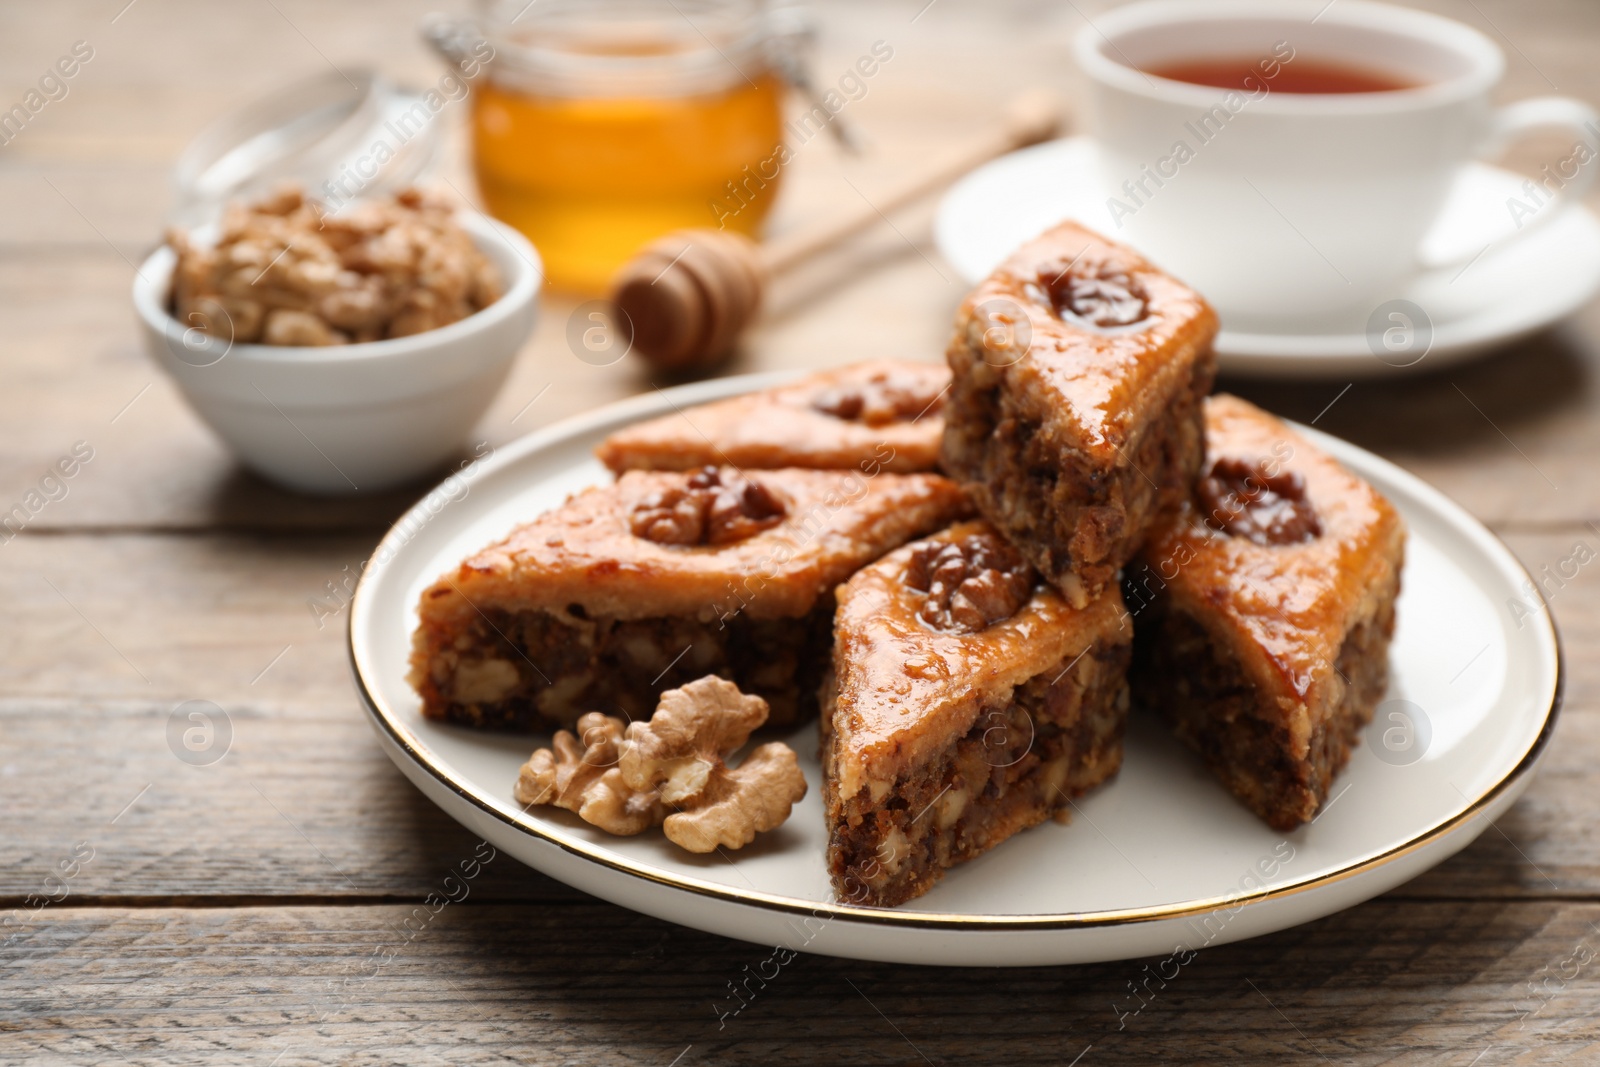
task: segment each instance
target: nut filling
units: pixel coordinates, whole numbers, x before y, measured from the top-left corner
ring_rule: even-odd
[[[1015,614],[1028,597],[1035,585],[1035,573],[1014,548],[993,533],[983,533],[948,542],[930,542],[917,546],[908,563],[905,580],[908,587],[927,594],[916,616],[930,628],[955,633],[976,633]]]
[[[886,802],[873,802],[868,788],[842,802],[839,821],[830,829],[829,871],[840,901],[890,907],[921,895],[941,878],[947,868],[975,857],[998,842],[1067,808],[1070,801],[1109,778],[1121,765],[1123,728],[1128,705],[1126,678],[1129,645],[1100,645],[1017,686],[1009,702],[982,707],[973,726],[945,757],[894,782]]]
[[[1171,722],[1178,736],[1240,800],[1275,829],[1289,832],[1316,815],[1389,684],[1387,649],[1394,622],[1393,593],[1376,615],[1353,626],[1340,649],[1333,668],[1346,680],[1340,702],[1313,729],[1304,759],[1286,757],[1290,741],[1275,704],[1262,698],[1232,652],[1220,644],[1191,615],[1162,606],[1136,626],[1134,688],[1137,704]]]
[[[1141,284],[1127,273],[1104,264],[1077,270],[1070,264],[1052,265],[1040,271],[1037,281],[1026,286],[1029,295],[1038,302],[1051,308],[1058,318],[1078,320],[1102,328],[1131,326],[1148,316],[1148,298]]]
[[[1269,475],[1263,462],[1250,463],[1238,458],[1224,457],[1218,459],[1198,483],[1196,491],[1208,525],[1217,530],[1265,546],[1281,546],[1311,541],[1322,534],[1321,524],[1315,509],[1307,498],[1304,480],[1298,473],[1285,471]]]
[[[857,422],[872,426],[915,420],[927,414],[937,414],[942,406],[944,391],[932,392],[918,376],[891,374],[879,375],[866,382],[824,390],[811,402],[814,409],[844,421]]]
[[[636,719],[649,715],[661,691],[709,674],[723,675],[770,704],[773,723],[793,723],[815,710],[815,687],[829,655],[834,599],[830,593],[821,597],[811,613],[798,619],[754,619],[744,612],[725,620],[670,617],[636,620],[486,609],[437,660],[435,679],[448,703],[445,718],[483,728],[527,730],[543,722],[574,723],[585,710],[602,706]]]
[[[727,474],[710,465],[686,477],[684,485],[650,493],[634,509],[630,520],[633,535],[662,544],[693,546],[723,545],[743,540],[782,521],[787,509],[782,497],[760,481]]]

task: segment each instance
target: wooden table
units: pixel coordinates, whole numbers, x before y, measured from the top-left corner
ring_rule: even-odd
[[[95,50],[69,88],[0,152],[0,508],[19,500],[79,441],[94,456],[0,553],[0,800],[0,915],[24,916],[0,955],[0,1062],[167,1063],[937,1063],[1599,1063],[1600,820],[1600,568],[1587,567],[1553,597],[1568,656],[1567,705],[1544,769],[1521,802],[1461,855],[1383,898],[1297,930],[1205,952],[1121,1031],[1114,1011],[1140,964],[991,971],[914,968],[799,957],[738,1017],[719,1025],[712,1002],[770,950],[677,928],[591,899],[501,857],[482,869],[464,901],[405,925],[476,843],[409,786],[379,751],[347,679],[342,615],[321,620],[309,605],[338,587],[416,491],[358,500],[315,501],[276,490],[237,468],[139,349],[128,297],[132,266],[160,235],[173,156],[205,121],[291,77],[370,63],[419,84],[439,76],[413,29],[428,3],[322,5],[276,0],[224,9],[185,0],[96,0],[0,8],[1,103],[10,106],[77,39]],[[1311,421],[1411,468],[1465,504],[1535,569],[1600,541],[1599,309],[1593,308],[1492,360],[1421,378],[1294,385],[1223,383],[1288,417]],[[871,142],[861,159],[844,162],[822,138],[798,154],[776,227],[886,185],[898,165],[987,120],[1008,93],[1038,82],[1073,91],[1065,43],[1100,4],[913,2],[827,5],[819,71],[826,83],[880,38],[896,53],[848,114]],[[782,286],[772,315],[733,369],[823,365],[885,352],[935,357],[963,288],[930,246],[927,210],[907,214]],[[1507,99],[1559,90],[1600,100],[1600,7],[1578,0],[1443,0],[1433,5],[1503,38],[1509,59]],[[571,298],[555,297],[481,434],[496,445],[557,418],[647,387],[638,366],[589,367],[564,344]],[[175,707],[194,699],[222,707],[233,736],[225,758],[202,768],[176,760],[167,735]]]

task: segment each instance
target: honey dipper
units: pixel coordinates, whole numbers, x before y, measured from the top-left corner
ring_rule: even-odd
[[[696,228],[677,231],[648,244],[619,270],[612,283],[611,301],[620,309],[619,324],[632,330],[632,349],[658,368],[670,370],[706,369],[728,355],[759,309],[768,280],[813,255],[867,229],[885,215],[936,190],[998,155],[1051,138],[1062,127],[1061,107],[1054,95],[1037,90],[1019,95],[1008,104],[998,126],[875,200],[840,216],[762,244],[732,231]]]

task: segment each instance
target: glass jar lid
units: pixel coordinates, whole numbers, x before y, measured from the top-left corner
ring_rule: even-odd
[[[672,97],[714,92],[774,72],[787,76],[810,33],[809,20],[799,4],[744,0],[478,0],[476,17],[470,20],[442,19],[425,26],[425,33],[440,52],[459,65],[470,53],[474,39],[487,42],[493,56],[485,65],[489,77],[503,88],[541,95],[583,97]]]
[[[422,180],[437,163],[442,132],[437,116],[451,100],[463,98],[469,89],[466,80],[446,75],[437,87],[420,93],[401,89],[371,70],[331,72],[294,83],[217,119],[185,147],[174,169],[175,201],[169,220],[182,226],[200,226],[217,219],[225,202],[259,196],[281,181],[294,181],[335,210],[357,197],[391,193]]]

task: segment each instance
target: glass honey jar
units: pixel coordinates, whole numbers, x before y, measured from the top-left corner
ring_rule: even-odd
[[[471,121],[473,167],[486,210],[525,233],[542,255],[550,284],[579,292],[601,292],[619,266],[650,240],[678,228],[711,226],[755,235],[778,193],[785,58],[803,35],[793,8],[774,9],[759,0],[488,0],[480,4],[476,29],[493,52],[474,81]]]

